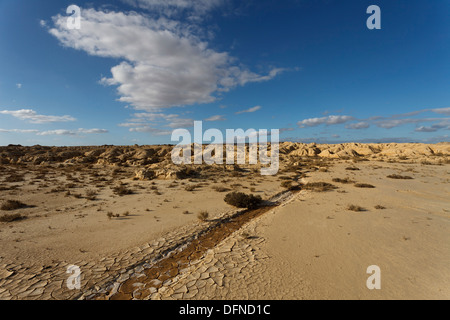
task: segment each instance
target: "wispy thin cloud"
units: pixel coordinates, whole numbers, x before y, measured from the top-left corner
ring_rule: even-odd
[[[227,119],[222,115],[217,115],[210,117],[204,120],[207,121],[211,122],[218,121],[226,121]]]
[[[152,113],[135,113],[133,118],[127,120],[126,122],[119,124],[120,127],[124,127],[129,128],[129,132],[141,132],[152,133],[156,135],[163,135],[167,134],[168,130],[167,128],[177,129],[178,128],[186,128],[193,127],[194,123],[194,119],[188,118],[183,118],[176,114]]]
[[[155,128],[148,126],[143,126],[141,127],[136,127],[130,128],[130,132],[131,132],[150,133],[154,135],[159,136],[171,135],[172,133],[172,131]]]
[[[199,19],[208,12],[221,6],[227,0],[122,0],[122,1],[131,5],[137,7],[161,14],[171,17],[184,13],[188,15],[192,19],[194,18]]]
[[[74,117],[67,115],[62,116],[44,115],[39,114],[35,111],[31,109],[23,109],[14,111],[8,110],[4,110],[0,111],[0,114],[9,115],[21,120],[29,122],[35,124],[44,124],[60,122],[66,122],[77,121]]]
[[[330,125],[342,124],[351,121],[355,119],[354,117],[350,116],[342,115],[344,116],[338,115],[330,115],[330,116],[318,118],[311,118],[302,120],[297,123],[300,128],[311,127],[313,127],[318,126],[323,124]]]
[[[75,136],[83,134],[104,134],[110,132],[105,129],[85,129],[81,128],[77,130],[60,129],[43,131],[32,129],[0,129],[0,132],[5,133],[15,133],[30,134],[34,134],[40,136],[60,135],[65,136]]]
[[[262,107],[260,106],[256,106],[245,110],[239,111],[235,113],[237,115],[245,113],[253,113],[262,109]]]
[[[324,117],[304,119],[298,122],[299,128],[314,127],[321,125],[333,125],[347,123],[345,127],[346,129],[355,130],[360,130],[369,128],[373,125],[383,129],[390,129],[410,124],[416,124],[417,126],[414,132],[435,132],[442,129],[448,129],[449,125],[449,119],[440,117],[417,117],[424,113],[432,113],[446,115],[450,114],[450,108],[429,108],[410,112],[385,116],[372,116],[366,119],[358,119],[354,117],[346,115],[342,116],[332,115]],[[428,126],[420,125],[423,123],[428,123],[430,122],[439,122]]]
[[[370,124],[367,122],[356,122],[358,123],[353,123],[346,125],[346,128],[349,129],[358,130],[362,129],[366,129],[370,127]]]
[[[379,120],[375,121],[375,125],[381,128],[387,129],[391,129],[400,126],[407,124],[416,124],[424,122],[430,122],[442,120],[441,118],[405,118],[403,119],[393,119]]]
[[[448,108],[441,108],[435,109],[431,109],[432,112],[440,114],[449,115],[450,115],[450,107],[446,107]]]
[[[416,132],[427,132],[425,133],[435,132],[442,129],[450,130],[450,120],[444,120],[436,124],[434,124],[430,126],[421,126],[415,129]]]
[[[18,133],[31,134],[35,134],[39,132],[39,130],[29,129],[0,129],[0,132],[3,133]]]

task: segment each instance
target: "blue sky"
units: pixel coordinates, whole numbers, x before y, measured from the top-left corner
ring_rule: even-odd
[[[0,144],[45,145],[168,144],[174,128],[192,128],[193,120],[204,121],[204,128],[233,129],[281,129],[281,140],[336,143],[349,141],[372,142],[430,142],[449,141],[450,115],[450,2],[445,0],[426,1],[380,0],[286,0],[282,1],[252,0],[166,0],[67,1],[57,0],[0,0]],[[68,30],[66,8],[73,3],[81,8],[80,30]],[[378,5],[381,10],[381,30],[369,30],[366,26],[369,5]]]

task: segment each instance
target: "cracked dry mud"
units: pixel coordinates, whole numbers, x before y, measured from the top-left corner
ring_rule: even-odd
[[[0,282],[0,299],[28,299],[32,300],[65,299],[109,299],[113,300],[132,299],[219,299],[227,297],[229,283],[244,278],[250,277],[252,268],[256,266],[258,260],[268,258],[258,252],[258,245],[265,239],[242,235],[258,217],[294,197],[295,193],[288,191],[276,196],[269,204],[252,210],[230,211],[224,214],[222,218],[195,226],[186,226],[155,241],[118,254],[113,257],[104,258],[97,262],[78,261],[73,264],[81,268],[81,290],[70,290],[66,284],[70,274],[67,273],[68,263],[57,263],[45,266],[19,266],[0,258],[1,267]]]

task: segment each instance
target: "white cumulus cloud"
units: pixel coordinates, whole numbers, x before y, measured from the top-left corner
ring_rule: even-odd
[[[154,19],[140,13],[107,12],[90,9],[82,9],[82,27],[78,30],[70,30],[66,28],[67,17],[60,15],[53,17],[54,27],[48,30],[64,46],[84,51],[95,56],[116,58],[122,61],[111,69],[111,77],[105,77],[101,80],[102,84],[117,86],[120,101],[131,104],[135,109],[153,112],[170,107],[214,102],[220,92],[225,92],[237,86],[252,82],[268,81],[284,70],[276,67],[266,75],[257,74],[238,64],[236,60],[226,52],[218,52],[210,48],[208,43],[195,34],[192,27],[181,22],[164,18]],[[161,4],[163,1],[133,1],[137,4],[144,5]],[[189,1],[172,1],[178,5],[183,4],[190,6]],[[197,1],[199,8],[202,4],[207,5],[208,1]]]

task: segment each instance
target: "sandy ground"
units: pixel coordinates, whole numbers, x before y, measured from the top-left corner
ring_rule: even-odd
[[[260,221],[256,229],[256,234],[265,240],[260,249],[269,256],[263,273],[255,275],[252,280],[267,288],[265,298],[278,299],[450,299],[450,201],[449,166],[431,166],[376,163],[365,162],[356,164],[360,171],[346,171],[347,163],[336,165],[327,173],[318,172],[306,180],[331,182],[332,178],[350,178],[356,181],[375,185],[374,189],[357,188],[350,184],[340,184],[338,191],[320,193],[303,191],[290,203]],[[380,266],[381,273],[381,290],[369,290],[366,286],[367,268],[372,265]],[[414,180],[393,180],[385,177],[394,173],[412,176]],[[363,207],[368,211],[355,212],[345,209],[350,203]],[[382,210],[374,209],[377,204],[387,208]],[[230,294],[229,298],[239,298],[239,295]],[[249,298],[259,299],[250,293]]]
[[[212,222],[233,209],[223,201],[226,192],[217,192],[214,187],[260,195],[266,199],[286,189],[280,186],[283,181],[307,183],[324,182],[333,184],[337,189],[321,192],[305,189],[291,195],[288,200],[242,227],[172,279],[167,280],[147,295],[153,299],[388,299],[450,299],[450,166],[446,157],[413,163],[400,152],[402,159],[388,162],[385,154],[378,160],[309,159],[294,157],[295,162],[285,162],[278,176],[264,177],[248,169],[241,175],[233,175],[233,170],[190,179],[141,181],[133,179],[135,168],[104,165],[78,166],[1,165],[0,203],[10,199],[19,200],[30,207],[11,211],[0,211],[0,215],[18,213],[27,219],[10,222],[0,222],[0,298],[68,298],[63,293],[65,265],[83,261],[95,272],[109,271],[108,275],[97,277],[106,283],[109,277],[122,276],[136,266],[136,260],[154,261],[158,249],[165,250],[192,230],[199,230],[211,222],[199,223],[197,213],[206,209]],[[367,268],[372,265],[380,266],[381,274],[381,290],[369,290],[366,286]],[[120,196],[113,192],[113,188],[121,183],[134,193]],[[413,179],[394,179],[386,177],[393,174],[408,176]],[[7,182],[14,174],[23,177],[15,182]],[[359,188],[356,183],[370,184],[374,188]],[[56,278],[58,282],[57,294],[51,295]],[[88,190],[95,190],[93,199],[88,199]],[[348,210],[350,205],[359,206],[359,211]],[[108,219],[108,213],[121,215],[117,218]],[[139,256],[130,254],[140,245]],[[47,268],[53,268],[54,274],[46,276]],[[125,250],[128,258],[118,263]],[[39,272],[35,280],[27,273]],[[109,266],[104,268],[99,263],[106,260]],[[346,179],[348,183],[338,182],[335,178]],[[189,186],[196,186],[194,191],[185,190]],[[154,248],[147,245],[157,240]],[[115,283],[123,284],[126,278]]]
[[[213,190],[214,186],[227,187],[231,190],[249,192],[249,188],[256,188],[254,193],[266,197],[281,190],[280,183],[277,177],[270,177],[264,180],[259,177],[218,179],[216,183],[199,179],[176,181],[157,180],[153,181],[134,181],[128,177],[133,176],[133,169],[114,180],[114,186],[121,182],[127,184],[127,188],[132,189],[134,194],[119,196],[114,194],[110,188],[100,181],[100,188],[93,187],[88,178],[76,188],[70,189],[65,188],[63,192],[52,192],[56,185],[61,183],[61,173],[56,170],[52,173],[46,174],[47,181],[29,185],[32,175],[28,173],[24,182],[12,184],[24,186],[18,191],[2,192],[2,198],[17,200],[36,207],[19,210],[28,218],[20,222],[0,224],[0,255],[18,263],[27,265],[40,264],[49,264],[53,261],[66,261],[70,263],[80,260],[94,260],[157,239],[166,233],[186,224],[197,222],[197,213],[207,209],[210,219],[231,208],[223,201],[224,193]],[[91,201],[84,198],[87,190],[97,189],[96,199]],[[64,195],[68,190],[73,194],[83,195],[80,199]],[[110,219],[106,216],[109,211],[122,217]],[[189,185],[199,186],[193,191],[184,190]]]

